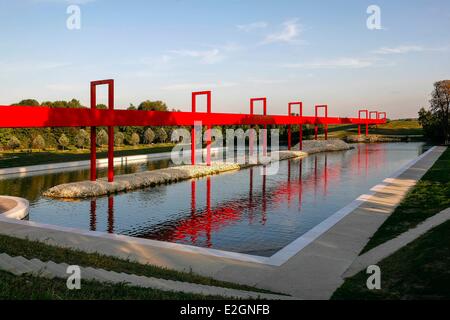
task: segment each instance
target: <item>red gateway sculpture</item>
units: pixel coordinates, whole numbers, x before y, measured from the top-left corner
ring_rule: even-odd
[[[194,126],[196,122],[200,122],[210,130],[212,126],[243,125],[262,125],[265,129],[269,125],[288,125],[288,147],[291,148],[291,125],[297,125],[302,126],[306,124],[315,125],[315,139],[317,139],[319,123],[325,127],[325,140],[327,137],[329,124],[357,124],[359,136],[361,132],[361,125],[366,124],[366,135],[368,135],[368,126],[386,123],[386,112],[371,111],[371,114],[376,112],[376,118],[372,119],[367,110],[358,110],[358,118],[342,117],[328,117],[328,105],[315,105],[315,116],[303,116],[303,107],[302,102],[291,102],[288,106],[288,115],[267,115],[267,98],[254,98],[250,100],[250,114],[211,113],[211,91],[192,92],[192,112],[166,111],[114,110],[114,80],[110,79],[91,82],[90,99],[91,109],[75,109],[40,107],[16,106],[0,106],[0,128],[28,128],[51,127],[91,127],[91,154],[90,177],[92,181],[96,181],[96,126],[108,126],[108,182],[114,182],[114,126],[192,126],[192,132],[191,141],[195,142],[195,133]],[[96,87],[101,85],[108,85],[108,110],[103,110],[96,109]],[[207,112],[196,112],[196,98],[200,95],[207,95]],[[206,142],[207,148],[206,164],[211,165],[211,133],[208,129]],[[263,115],[257,115],[253,113],[254,105],[257,101],[263,101]],[[300,114],[296,116],[291,115],[291,109],[293,105],[300,105]],[[195,165],[195,157],[196,145],[192,142],[191,155],[191,163]],[[318,117],[318,108],[325,108],[325,117]],[[302,146],[302,133],[300,129],[300,150]],[[263,145],[265,151],[267,141],[264,139]],[[361,118],[361,113],[365,113],[365,118]]]

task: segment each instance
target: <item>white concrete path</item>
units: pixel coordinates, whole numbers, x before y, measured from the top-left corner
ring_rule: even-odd
[[[435,227],[449,220],[450,220],[450,208],[448,208],[427,219],[415,227],[403,233],[397,237],[382,244],[374,248],[360,256],[355,260],[347,271],[342,275],[346,278],[354,275],[365,269],[370,265],[374,265],[381,261],[418,238]]]

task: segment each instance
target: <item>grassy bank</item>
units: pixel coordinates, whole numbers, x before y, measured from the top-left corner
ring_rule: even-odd
[[[406,299],[410,300],[423,299],[450,299],[450,221],[448,221],[430,231],[382,261],[378,265],[381,270],[381,290],[370,290],[366,288],[367,275],[364,270],[352,277],[347,279],[343,285],[334,293],[332,299],[356,300],[357,299],[380,299],[384,300],[389,299],[393,300]]]
[[[411,243],[380,262],[378,265],[381,269],[381,290],[368,290],[366,284],[368,276],[364,270],[352,277],[345,280],[344,284],[334,293],[332,299],[450,299],[450,221],[436,227]],[[362,252],[365,252],[379,245],[414,227],[422,221],[450,206],[450,149],[447,149],[427,173],[423,177],[374,235]]]
[[[432,167],[413,188],[392,214],[376,232],[362,251],[365,252],[383,243],[416,226],[421,222],[450,206],[450,148],[447,149],[436,162]]]
[[[26,240],[3,235],[0,235],[0,251],[11,256],[22,256],[29,259],[36,258],[42,261],[52,261],[56,263],[65,263],[87,267],[100,268],[111,271],[121,272],[151,277],[208,285],[253,291],[270,293],[270,291],[257,289],[253,287],[221,281],[191,273],[180,272],[150,265],[146,265],[117,258],[93,253],[86,253],[78,250],[74,250],[52,246],[39,242]]]
[[[177,292],[169,292],[153,289],[134,287],[123,284],[109,284],[92,281],[81,281],[81,290],[67,290],[65,279],[50,279],[34,277],[25,275],[21,276],[15,276],[6,272],[0,271],[0,300],[44,300],[48,299],[55,300],[114,300],[118,299],[123,300],[161,300],[166,299],[183,300],[222,299],[222,297],[214,296],[207,296]]]
[[[90,160],[90,153],[88,149],[79,149],[75,150],[65,150],[67,151],[58,150],[40,151],[34,150],[33,152],[25,151],[18,152],[2,151],[0,154],[0,168],[18,167],[34,165],[86,160]],[[134,147],[116,147],[114,153],[115,157],[150,154],[164,152],[169,152],[172,150],[173,144],[167,143],[165,144],[159,144]],[[103,148],[97,152],[97,158],[107,158],[107,150]]]
[[[422,127],[417,120],[393,120],[388,123],[376,126],[369,126],[369,134],[372,134],[388,136],[421,136],[423,133]],[[350,135],[356,135],[358,131],[357,129],[357,125],[338,125],[334,126],[329,126],[329,136],[335,138],[344,138]],[[366,127],[362,126],[362,131],[363,133]]]

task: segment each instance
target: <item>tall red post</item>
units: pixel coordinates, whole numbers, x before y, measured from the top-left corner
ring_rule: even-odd
[[[325,140],[329,139],[328,138],[328,121],[327,123],[328,117],[328,105],[316,105],[315,108],[315,140],[319,139],[318,138],[318,109],[320,108],[324,108],[325,110],[325,117],[324,130]]]
[[[100,85],[108,85],[108,107],[109,111],[114,111],[114,80],[110,79],[106,80],[92,81],[91,84],[91,96],[90,98],[92,117],[96,117],[94,111],[96,108],[97,101],[96,100],[96,87]],[[113,182],[114,178],[114,126],[108,126],[108,182]],[[96,127],[92,125],[91,130],[91,152],[90,171],[90,175],[91,181],[95,181],[97,176],[96,173]]]
[[[206,95],[207,101],[207,113],[211,113],[211,91],[202,91],[198,92],[192,92],[192,112],[196,112],[197,106],[196,100],[197,96]],[[207,125],[206,138],[206,147],[207,151],[206,160],[207,165],[210,166],[211,164],[211,129],[212,129],[211,125]],[[195,165],[195,154],[196,150],[195,141],[195,127],[192,127],[191,136],[192,143],[191,148],[191,164]]]
[[[112,126],[108,126],[108,182],[113,182],[114,180],[114,127]],[[114,110],[114,82],[112,79],[111,81],[108,85],[108,108],[110,111]]]
[[[303,115],[303,103],[301,102],[291,102],[289,103],[288,104],[288,115],[291,116],[292,112],[292,106],[295,105],[299,105],[299,117],[301,118]],[[299,126],[299,150],[302,150],[302,145],[303,135],[303,131],[302,133],[303,126],[300,119]],[[288,125],[288,150],[291,150],[291,125]]]
[[[90,139],[90,179],[91,181],[95,181],[97,177],[96,172],[96,128],[94,125],[92,128],[91,126]],[[90,100],[92,116],[94,119],[94,113],[93,113],[96,108],[96,86],[93,81],[92,83],[91,81],[90,92]]]
[[[358,136],[362,135],[361,134],[361,113],[363,113],[365,114],[366,130],[366,137],[368,134],[368,128],[369,114],[367,109],[360,109],[362,110],[358,110],[358,118],[359,122],[358,127]]]
[[[262,101],[263,103],[263,115],[266,116],[267,114],[267,99],[268,98],[265,97],[261,98],[251,98],[250,101],[250,115],[254,115],[254,103],[258,101]],[[265,156],[267,153],[267,124],[264,124],[264,128],[266,132],[263,139],[263,155]],[[253,136],[251,132],[250,135],[249,139],[250,147],[250,154],[253,154]]]
[[[196,163],[196,142],[195,125],[191,127],[191,165],[195,165]],[[196,98],[193,92],[192,94],[192,104],[191,102],[192,110],[191,110],[194,114],[196,111]]]

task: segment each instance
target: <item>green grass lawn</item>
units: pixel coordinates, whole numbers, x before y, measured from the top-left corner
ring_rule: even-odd
[[[378,265],[381,269],[381,290],[369,290],[366,286],[367,275],[364,270],[352,277],[345,280],[344,284],[334,293],[332,299],[450,299],[450,220],[431,230],[411,243],[380,262]],[[450,149],[447,149],[432,167],[409,193],[400,205],[377,231],[364,249],[365,252],[381,244],[414,227],[424,220],[438,213],[444,209],[450,207]]]
[[[0,235],[0,252],[8,254],[11,256],[22,256],[29,259],[36,258],[42,261],[52,261],[56,263],[64,263],[86,267],[101,268],[106,270],[159,278],[187,282],[252,291],[271,293],[270,291],[259,289],[253,287],[221,281],[191,273],[181,272],[150,265],[146,265],[96,253],[87,253],[77,250],[62,248],[45,244],[40,242],[21,239],[3,235]]]
[[[0,153],[0,168],[18,167],[43,164],[86,160],[90,159],[90,154],[88,149],[83,150],[68,150],[64,151],[58,150],[47,151],[19,152],[14,152],[4,151]],[[165,144],[159,144],[135,147],[127,147],[115,148],[114,156],[116,157],[147,154],[165,152],[170,152],[174,145],[170,143]],[[107,150],[101,148],[97,154],[97,158],[107,158]]]
[[[27,275],[17,276],[0,270],[0,300],[104,300],[164,300],[168,299],[173,300],[186,300],[223,299],[223,297],[217,296],[207,296],[196,294],[192,294],[177,292],[169,292],[153,289],[135,287],[123,284],[110,284],[93,281],[81,281],[81,288],[78,290],[67,290],[65,279],[49,279],[30,276]]]
[[[450,207],[450,148],[448,148],[435,163],[432,167],[412,189],[405,198],[379,229],[375,233],[362,252],[365,252],[383,243],[416,226],[421,222],[447,208]]]
[[[418,136],[423,134],[422,128],[417,120],[392,120],[385,124],[380,125],[376,126],[370,126],[369,130],[369,134],[373,134],[391,136],[404,136],[411,135]],[[353,135],[357,134],[357,125],[338,125],[334,126],[329,126],[329,136],[336,138],[343,138],[349,135]],[[366,127],[362,126],[362,131],[363,133]]]
[[[364,270],[352,277],[347,279],[343,285],[334,293],[332,299],[339,300],[375,299],[392,300],[406,299],[410,300],[423,299],[450,299],[450,220],[431,230],[405,247],[383,260],[378,265],[381,270],[381,290],[370,290],[366,288],[367,275]]]

